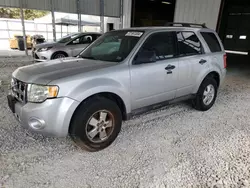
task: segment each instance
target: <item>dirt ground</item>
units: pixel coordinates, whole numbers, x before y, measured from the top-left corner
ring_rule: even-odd
[[[16,121],[8,108],[6,99],[7,91],[6,86],[2,85],[0,91],[0,187],[21,188],[53,187],[68,188],[85,187],[83,188],[98,187],[103,188],[134,187],[146,188],[155,187],[250,187],[250,67],[244,65],[238,66],[231,66],[225,81],[220,89],[215,106],[209,112],[201,112],[194,110],[187,102],[171,105],[159,110],[142,115],[124,123],[122,130],[118,138],[108,149],[95,153],[90,153],[82,151],[74,146],[69,138],[62,139],[45,137],[34,134],[22,128]],[[0,78],[6,83],[14,69],[21,65],[28,64],[27,60],[15,60],[1,60]]]

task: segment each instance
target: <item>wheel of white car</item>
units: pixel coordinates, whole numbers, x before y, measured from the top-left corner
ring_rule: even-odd
[[[57,53],[53,54],[52,59],[56,59],[68,57],[67,56],[65,53],[61,52],[55,52]]]
[[[79,107],[75,113],[72,119],[69,132],[72,138],[78,146],[82,148],[89,151],[98,151],[103,149],[109,146],[115,140],[119,133],[121,129],[122,119],[122,115],[120,110],[116,103],[106,98],[100,97],[93,97],[83,102]]]
[[[198,91],[194,100],[193,101],[193,107],[198,110],[202,111],[206,111],[210,109],[214,104],[217,97],[218,84],[217,83],[214,78],[210,77],[206,77],[208,78],[205,78],[200,87]]]

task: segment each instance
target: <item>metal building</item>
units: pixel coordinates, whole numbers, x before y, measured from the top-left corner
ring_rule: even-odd
[[[220,11],[221,4],[221,0],[162,0],[158,3],[163,3],[162,7],[163,5],[164,7],[164,2],[168,2],[169,3],[166,7],[170,5],[171,3],[176,5],[173,7],[174,11],[173,20],[170,21],[179,22],[201,23],[206,23],[207,26],[211,28],[216,29]],[[124,27],[129,27],[134,24],[130,22],[133,18],[133,13],[137,7],[133,7],[134,2],[138,1],[140,0],[123,0],[123,23]],[[145,1],[152,2],[156,2],[159,0],[146,0],[143,2],[145,6]]]
[[[204,23],[210,28],[217,30],[221,37],[227,49],[231,51],[243,51],[246,56],[250,48],[248,39],[250,39],[248,36],[250,32],[249,22],[250,8],[250,4],[249,0],[0,0],[0,7],[15,7],[23,9],[35,9],[51,11],[53,15],[54,11],[78,14],[79,25],[81,22],[81,14],[95,15],[100,16],[100,23],[101,31],[105,32],[107,27],[104,23],[104,16],[119,18],[120,22],[120,28],[124,28],[138,26],[164,25],[164,22],[181,22]],[[53,28],[54,39],[56,38],[55,25],[55,20],[53,16]],[[23,32],[25,33],[24,23],[23,25]]]

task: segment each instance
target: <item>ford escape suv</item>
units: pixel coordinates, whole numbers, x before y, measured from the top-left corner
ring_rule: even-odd
[[[175,101],[190,99],[194,108],[201,111],[209,110],[213,105],[216,99],[218,89],[226,74],[226,55],[222,44],[217,34],[212,30],[201,25],[189,24],[173,25],[166,27],[133,28],[108,32],[99,38],[82,52],[78,57],[72,57],[21,67],[14,71],[11,82],[11,92],[8,96],[8,103],[11,110],[22,126],[34,132],[52,136],[63,137],[70,135],[79,146],[90,151],[98,151],[110,145],[117,137],[121,128],[122,120],[127,120],[133,115]]]

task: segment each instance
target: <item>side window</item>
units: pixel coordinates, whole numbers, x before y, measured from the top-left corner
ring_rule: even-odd
[[[80,38],[78,38],[74,39],[71,43],[70,41],[70,45],[79,44],[80,40]]]
[[[174,57],[176,54],[176,48],[175,37],[175,33],[173,32],[160,32],[162,33],[157,33],[150,36],[148,40],[144,43],[141,50],[139,51],[153,51],[156,55],[156,60],[162,60]]]
[[[82,36],[75,39],[70,43],[70,45],[85,44],[90,44],[91,43],[93,39],[91,35],[84,35],[86,36]]]
[[[209,47],[211,52],[218,52],[222,51],[220,44],[217,38],[214,33],[202,32],[201,33],[201,34],[205,40]]]
[[[86,36],[82,36],[80,39],[80,44],[88,44],[92,43],[93,39],[91,35],[84,35]]]
[[[177,32],[177,38],[178,42],[179,50],[180,55],[183,56],[193,55],[202,54],[202,47],[201,43],[198,38],[195,34],[196,33],[190,32]]]

